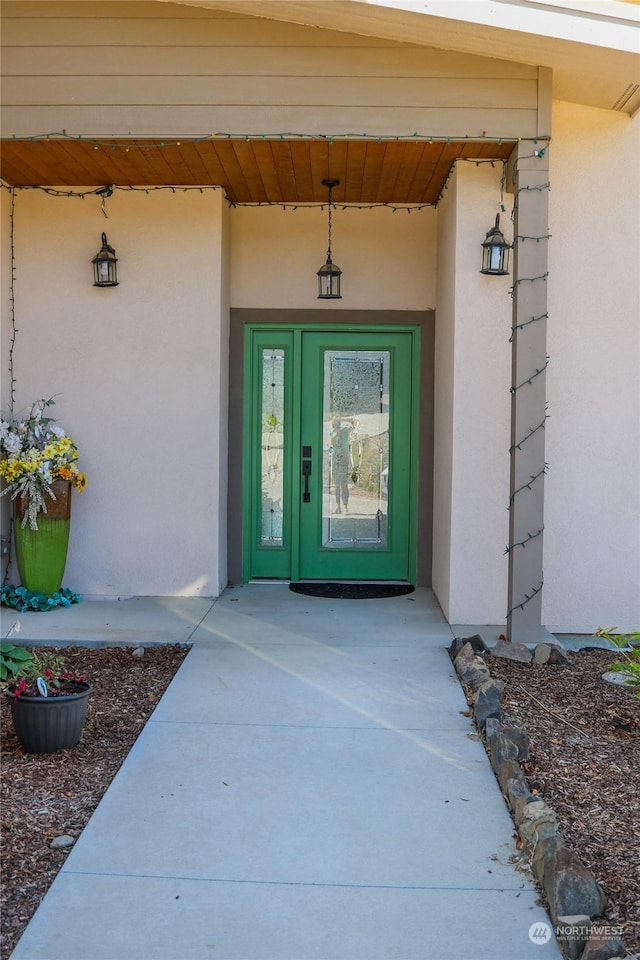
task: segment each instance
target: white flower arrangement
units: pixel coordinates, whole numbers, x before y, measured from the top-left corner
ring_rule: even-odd
[[[2,494],[10,493],[12,501],[19,497],[26,497],[27,505],[22,522],[23,527],[28,521],[31,529],[37,530],[37,516],[47,512],[46,497],[56,500],[55,494],[51,486],[57,479],[70,482],[77,490],[82,491],[87,483],[86,474],[80,472],[76,464],[79,455],[75,443],[54,420],[44,415],[45,409],[54,404],[54,399],[36,401],[32,406],[27,417],[17,420],[12,417],[0,422],[0,476],[7,482]]]

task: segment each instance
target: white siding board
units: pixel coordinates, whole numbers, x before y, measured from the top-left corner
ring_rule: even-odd
[[[537,99],[537,84],[529,80],[513,81],[506,85],[501,81],[487,81],[470,85],[466,81],[388,78],[383,85],[377,78],[352,78],[346,88],[343,78],[325,77],[320,85],[315,78],[297,77],[293,86],[291,78],[271,77],[267,88],[263,78],[249,78],[241,76],[198,78],[157,77],[147,78],[121,76],[117,77],[52,77],[44,85],[41,78],[6,78],[3,84],[3,103],[5,107],[44,104],[73,105],[78,101],[78,80],[82,80],[82,99],[86,105],[179,105],[292,106],[299,105],[340,107],[349,102],[365,108],[373,106],[392,108],[400,104],[407,108],[519,109],[524,104],[535,110]]]
[[[411,136],[412,132],[454,139],[483,136],[506,139],[536,137],[536,110],[479,110],[475,112],[465,109],[395,108],[382,111],[379,107],[342,106],[338,117],[334,107],[291,106],[286,109],[267,105],[248,108],[195,106],[145,108],[134,105],[101,106],[98,115],[95,106],[65,106],[7,107],[2,112],[2,135],[22,137],[65,129],[74,134],[80,133],[87,139],[94,137],[178,138],[207,136],[211,133],[274,135],[287,132],[315,136],[365,133],[371,136]]]
[[[537,80],[538,70],[533,66],[414,47],[384,48],[353,47],[347,53],[344,48],[320,47],[311,50],[306,46],[241,48],[207,44],[205,36],[200,47],[164,46],[144,47],[128,46],[80,46],[64,49],[64,55],[59,47],[4,47],[2,51],[2,69],[5,76],[43,76],[74,75],[117,76],[123,74],[134,76],[165,75],[169,61],[172,76],[219,76],[243,74],[247,76],[401,77],[478,79]]]

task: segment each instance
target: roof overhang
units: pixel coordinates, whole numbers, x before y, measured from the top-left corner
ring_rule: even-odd
[[[513,149],[513,142],[401,140],[302,138],[265,139],[229,138],[161,143],[157,141],[125,140],[97,141],[56,135],[34,139],[7,140],[2,143],[2,176],[11,185],[28,187],[35,184],[45,187],[81,185],[88,188],[109,185],[164,186],[222,186],[229,201],[236,204],[285,203],[324,203],[328,197],[321,181],[328,177],[341,181],[333,195],[335,202],[368,205],[381,203],[400,206],[437,205],[452,167],[457,159],[499,163],[507,160]]]
[[[5,140],[2,144],[2,177],[15,186],[81,186],[129,185],[222,186],[231,203],[299,203],[324,201],[318,187],[324,177],[339,179],[342,185],[334,193],[335,202],[355,204],[436,205],[456,158],[502,161],[509,157],[514,143],[488,140],[447,141],[339,138],[215,139],[163,143],[151,140],[119,139],[94,141],[52,134],[44,138]],[[527,0],[450,0],[428,3],[399,0],[181,0],[189,5],[208,7],[415,44],[552,67],[557,98],[629,112],[637,101],[639,53],[629,51],[632,36],[637,40],[637,7],[615,1],[590,4],[591,14],[576,14],[571,0],[531,3]],[[630,18],[602,16],[599,8],[631,10]]]

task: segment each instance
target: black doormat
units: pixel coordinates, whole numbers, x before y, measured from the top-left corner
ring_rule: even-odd
[[[414,586],[406,584],[362,583],[330,582],[296,582],[290,584],[290,590],[303,595],[334,599],[375,599],[402,596],[414,592]]]

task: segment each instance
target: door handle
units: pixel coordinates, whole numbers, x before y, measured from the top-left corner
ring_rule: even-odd
[[[311,495],[309,489],[309,478],[312,472],[311,447],[309,446],[303,446],[302,475],[304,478],[303,502],[308,503],[311,501]]]

